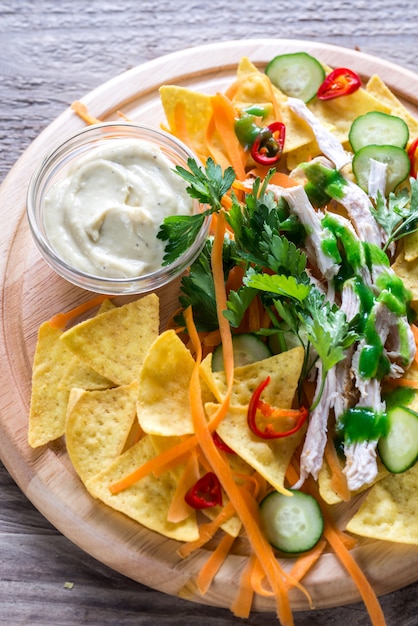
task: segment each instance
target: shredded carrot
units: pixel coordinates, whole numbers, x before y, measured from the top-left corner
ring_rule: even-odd
[[[334,444],[329,433],[328,434],[327,442],[324,455],[331,472],[331,479],[330,484],[335,493],[345,502],[349,501],[351,496],[346,477],[342,470]]]
[[[201,341],[202,345],[210,347],[218,346],[220,342],[220,334],[219,330],[215,330],[207,333],[203,335]]]
[[[199,527],[199,538],[194,541],[183,544],[178,550],[177,552],[181,557],[185,558],[208,542],[215,534],[220,527],[234,515],[235,511],[231,502],[228,502],[220,511],[216,517],[208,523],[202,524]]]
[[[273,105],[273,109],[275,120],[279,122],[283,122],[283,120],[279,104],[276,98],[271,80],[270,79],[266,74],[263,74],[264,78],[267,84],[267,89],[268,89],[272,105]]]
[[[251,586],[254,592],[259,595],[266,597],[272,597],[274,594],[270,587],[268,590],[264,585],[266,581],[266,575],[264,570],[258,559],[256,559],[251,573]]]
[[[310,492],[320,504],[324,519],[324,536],[330,545],[339,560],[350,575],[362,598],[371,620],[372,626],[385,626],[386,623],[383,612],[373,588],[350,552],[351,546],[347,547],[341,535],[341,531],[337,527],[327,506],[320,496],[318,488],[311,476],[307,480],[307,486]]]
[[[196,583],[199,590],[202,595],[206,593],[210,586],[215,576],[225,561],[236,538],[226,533],[224,535],[201,569],[196,579]]]
[[[326,540],[320,540],[312,549],[298,557],[290,572],[290,574],[295,581],[301,581],[304,577],[316,563],[326,547]],[[294,582],[290,579],[287,583],[288,589],[292,588],[294,586]]]
[[[78,116],[89,125],[97,124],[103,121],[97,118],[96,118],[89,113],[86,105],[80,101],[74,101],[71,105],[71,107]]]
[[[187,127],[185,112],[185,106],[184,102],[178,101],[175,106],[174,113],[175,133],[178,138],[189,146],[191,142]]]
[[[221,166],[223,170],[224,170],[231,166],[231,164],[227,156],[220,148],[216,139],[216,132],[217,130],[213,114],[209,121],[206,131],[206,143],[209,154],[215,162]]]
[[[252,605],[254,593],[252,582],[252,577],[254,568],[258,562],[256,555],[252,554],[249,558],[241,574],[237,596],[231,606],[231,610],[235,616],[246,620],[249,617]]]
[[[235,133],[234,127],[236,114],[233,106],[231,102],[225,95],[219,93],[211,98],[215,126],[221,137],[227,153],[230,163],[234,170],[236,175],[239,180],[246,180],[245,164],[247,159],[244,148],[241,145]]]
[[[167,521],[174,523],[182,521],[190,516],[192,509],[186,502],[184,497],[189,488],[196,483],[200,476],[197,456],[196,451],[193,450],[190,454],[181,476],[177,484],[176,490],[169,508],[167,516]]]
[[[258,512],[258,505],[254,499],[250,500],[250,494],[244,489],[240,489],[235,482],[231,469],[219,453],[211,436],[202,402],[199,373],[201,354],[197,332],[193,321],[191,309],[185,310],[185,319],[189,334],[196,346],[197,357],[190,384],[190,400],[195,429],[202,451],[206,456],[236,511],[245,529],[250,545],[264,567],[268,581],[271,586],[275,596],[278,616],[281,621],[282,626],[289,626],[294,624],[289,599],[285,589],[284,582],[287,576],[275,556],[272,548],[262,532]],[[216,262],[211,264],[214,269],[220,264],[215,254]],[[303,587],[298,584],[298,588],[306,593]],[[225,368],[227,371],[227,360],[225,359]],[[214,248],[216,242],[215,236]]]
[[[399,387],[408,387],[416,389],[418,389],[418,380],[415,380],[403,378],[398,378],[396,379],[392,378],[388,380],[387,379],[387,383],[392,386]]]
[[[50,320],[50,324],[53,328],[62,329],[71,321],[80,315],[101,304],[102,304],[104,300],[111,298],[115,296],[99,295],[81,304],[69,311],[65,313],[59,313],[53,316]]]

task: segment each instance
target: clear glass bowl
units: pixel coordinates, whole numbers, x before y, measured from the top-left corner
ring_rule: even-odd
[[[199,162],[195,155],[181,142],[174,137],[160,130],[130,122],[110,122],[88,126],[62,141],[40,164],[32,176],[27,193],[27,216],[34,241],[44,259],[56,273],[73,284],[90,291],[109,295],[138,294],[152,291],[165,285],[181,275],[196,258],[202,249],[206,240],[210,224],[210,218],[206,218],[199,234],[194,243],[173,263],[150,273],[137,276],[124,278],[108,277],[87,273],[76,268],[63,259],[50,242],[45,224],[45,198],[53,185],[64,178],[71,165],[92,150],[105,145],[109,145],[109,141],[125,139],[140,139],[153,144],[175,165],[187,166],[187,159],[192,158]],[[193,200],[193,213],[201,212],[203,208],[197,200]]]

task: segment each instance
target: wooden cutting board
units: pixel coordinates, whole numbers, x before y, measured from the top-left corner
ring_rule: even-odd
[[[50,149],[84,124],[68,108],[29,147],[13,168],[0,189],[1,245],[0,261],[1,295],[0,384],[0,457],[24,493],[47,519],[74,543],[100,561],[131,578],[168,594],[181,595],[191,600],[226,607],[233,601],[240,573],[245,563],[245,556],[231,555],[203,600],[189,582],[205,560],[205,550],[200,550],[189,559],[181,560],[176,553],[178,544],[144,528],[91,498],[74,473],[61,440],[38,450],[31,450],[27,443],[27,420],[30,397],[31,367],[38,327],[45,319],[90,298],[91,294],[70,285],[55,275],[40,257],[32,241],[25,215],[25,202],[28,183],[35,168]],[[265,39],[212,44],[175,53],[135,68],[109,81],[83,98],[91,113],[104,120],[118,119],[118,109],[133,120],[155,126],[165,121],[157,90],[162,84],[173,83],[209,93],[222,90],[232,82],[239,59],[245,55],[262,68],[275,55],[286,52],[307,51],[331,66],[348,66],[367,78],[377,72],[412,112],[418,115],[418,76],[407,70],[359,52],[328,45],[292,40],[271,40]],[[418,547],[361,539],[353,553],[379,595],[404,586],[418,579]],[[305,580],[317,609],[358,601],[359,595],[351,580],[332,554],[325,554]],[[272,599],[257,597],[254,609],[261,611],[275,610]],[[294,609],[308,609],[306,598],[296,591],[291,595]],[[350,506],[344,506],[338,512],[342,524],[350,515]],[[161,295],[168,310],[170,306],[170,292],[164,289]]]

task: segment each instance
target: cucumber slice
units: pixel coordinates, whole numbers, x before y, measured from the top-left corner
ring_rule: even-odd
[[[407,125],[402,118],[381,112],[372,111],[356,118],[352,124],[349,134],[349,141],[354,152],[358,152],[363,147],[369,145],[390,145],[405,148],[409,138],[409,130]]]
[[[408,177],[410,170],[410,161],[407,152],[400,147],[387,145],[369,145],[360,149],[354,156],[352,163],[353,172],[361,189],[362,187],[367,193],[372,159],[387,164],[386,177],[386,185],[385,194],[392,192],[396,187]]]
[[[387,436],[379,438],[378,449],[382,462],[389,471],[393,473],[400,473],[405,471],[414,465],[418,460],[418,413],[406,407],[396,407],[388,412],[389,430]]]
[[[259,361],[272,356],[272,353],[268,346],[256,335],[248,333],[238,335],[234,335],[232,339],[233,346],[234,360],[235,367],[242,366]],[[212,358],[212,371],[220,371],[224,370],[222,344],[215,349]]]
[[[293,496],[287,496],[277,492],[273,492],[266,496],[260,504],[260,514],[264,531],[267,539],[272,546],[283,552],[294,554],[304,552],[312,548],[319,540],[323,532],[324,522],[319,503],[311,496],[300,491],[292,490]]]
[[[265,72],[268,76],[273,84],[281,90],[287,96],[298,98],[307,103],[316,96],[318,89],[324,80],[325,76],[325,70],[318,60],[304,52],[298,52],[289,54],[279,55],[272,59],[266,68]]]

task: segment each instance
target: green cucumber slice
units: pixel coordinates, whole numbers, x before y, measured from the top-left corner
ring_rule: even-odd
[[[356,118],[352,124],[349,134],[349,139],[353,152],[357,152],[366,145],[390,145],[405,148],[409,138],[409,129],[404,120],[400,117],[376,111],[372,111]]]
[[[387,435],[379,439],[378,448],[379,454],[383,463],[388,470],[393,473],[400,473],[406,471],[418,461],[418,413],[406,407],[396,407],[388,412],[389,431]]]
[[[311,495],[295,490],[290,490],[293,495],[287,496],[276,491],[267,495],[260,504],[260,513],[263,529],[267,539],[272,546],[283,552],[295,554],[307,551],[316,545],[323,533],[324,521],[319,504]]]
[[[282,91],[286,96],[298,98],[307,103],[316,96],[318,89],[324,80],[325,76],[325,70],[318,60],[304,52],[297,52],[288,54],[278,55],[270,61],[265,70],[272,83]]]
[[[360,149],[354,156],[352,163],[353,172],[360,187],[367,192],[372,158],[373,159],[387,164],[386,195],[393,191],[396,187],[408,177],[410,170],[410,161],[407,152],[402,148],[396,146],[384,145],[369,145]]]
[[[234,358],[234,363],[235,367],[241,366],[260,361],[273,355],[268,346],[256,335],[249,333],[242,333],[244,334],[234,335],[232,339]],[[215,349],[212,358],[212,371],[220,371],[224,370],[222,344]]]

